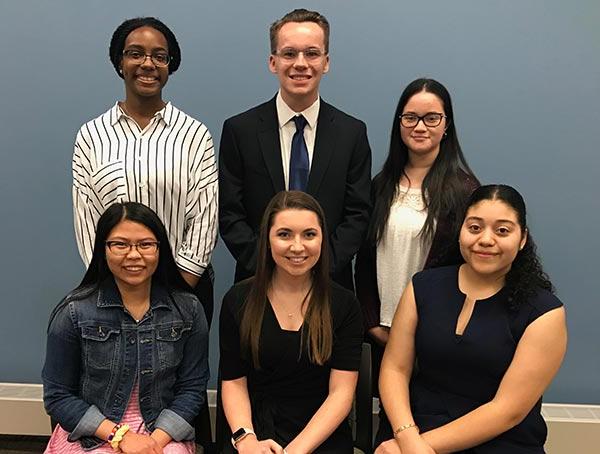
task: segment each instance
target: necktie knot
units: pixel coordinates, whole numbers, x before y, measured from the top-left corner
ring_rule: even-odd
[[[300,116],[295,116],[293,119],[296,126],[296,131],[303,131],[303,130],[307,124],[307,120],[306,119],[303,115],[298,115]]]

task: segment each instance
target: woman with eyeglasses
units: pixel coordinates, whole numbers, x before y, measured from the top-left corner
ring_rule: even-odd
[[[90,265],[80,285],[59,303],[50,316],[47,338],[46,359],[42,374],[44,386],[44,404],[49,415],[58,423],[45,452],[49,454],[82,454],[87,451],[100,454],[116,452],[143,454],[187,454],[195,452],[193,420],[204,403],[208,375],[208,328],[202,305],[192,293],[180,273],[173,257],[166,231],[158,216],[146,206],[132,202],[114,203],[99,217]]]
[[[394,313],[405,287],[416,272],[438,265],[443,262],[458,262],[458,257],[448,257],[447,251],[456,228],[457,215],[461,213],[468,196],[479,184],[464,157],[458,140],[450,95],[444,86],[436,80],[421,78],[410,83],[401,94],[394,116],[388,156],[379,174],[374,177],[372,184],[373,213],[365,244],[357,256],[355,277],[357,294],[362,306],[365,328],[373,345],[373,371],[376,379]]]
[[[253,453],[352,453],[352,437],[347,418],[352,405],[359,369],[363,331],[359,304],[352,293],[331,281],[329,263],[329,250],[323,210],[312,196],[300,191],[279,192],[270,202],[263,216],[259,236],[257,270],[254,277],[236,284],[224,297],[220,315],[220,363],[223,409],[232,434],[232,443],[225,446],[226,452]]]
[[[426,270],[415,275],[405,290],[395,315],[382,363],[379,383],[381,399],[388,417],[380,427],[376,443],[386,440],[375,450],[376,454],[392,453],[403,454],[467,453],[488,454],[504,453],[517,454],[543,453],[547,430],[541,412],[541,396],[559,369],[566,350],[567,335],[564,307],[554,295],[551,282],[543,271],[527,224],[525,202],[514,188],[504,185],[489,185],[478,188],[468,201],[457,242],[463,264]]]
[[[177,71],[181,62],[181,51],[175,35],[164,23],[154,17],[141,17],[124,21],[113,33],[109,50],[110,60],[117,74],[124,81],[125,99],[117,102],[107,112],[83,125],[76,136],[73,159],[73,195],[75,230],[79,252],[86,265],[90,263],[95,234],[95,226],[103,211],[114,202],[133,201],[142,203],[154,210],[165,225],[178,269],[203,304],[210,325],[213,307],[211,255],[216,241],[217,229],[217,174],[212,137],[205,125],[184,113],[162,97],[162,91],[172,73]]]

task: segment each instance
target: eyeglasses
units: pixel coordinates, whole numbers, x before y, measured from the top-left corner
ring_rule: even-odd
[[[156,241],[144,241],[137,243],[130,243],[122,241],[106,241],[105,243],[112,254],[119,256],[124,256],[129,254],[134,246],[140,255],[147,256],[152,256],[157,253],[160,242]]]
[[[441,124],[442,119],[447,118],[444,114],[440,113],[433,112],[429,112],[422,116],[417,115],[413,113],[409,113],[400,115],[400,121],[403,127],[410,128],[416,127],[418,123],[422,120],[425,126],[430,127],[435,127]]]
[[[149,54],[143,52],[138,50],[125,50],[122,55],[135,64],[142,65],[146,60],[149,56],[154,65],[158,67],[165,67],[169,65],[171,58],[167,53],[160,52]]]
[[[289,61],[295,61],[301,53],[307,61],[315,61],[326,55],[326,53],[317,48],[308,48],[303,50],[299,50],[294,48],[285,48],[281,50],[273,52],[273,54],[278,56],[284,60]]]

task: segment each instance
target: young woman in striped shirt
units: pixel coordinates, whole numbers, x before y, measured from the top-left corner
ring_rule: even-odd
[[[162,90],[171,74],[177,70],[181,61],[181,52],[176,37],[164,23],[151,16],[126,20],[115,30],[110,43],[110,59],[118,75],[123,79],[125,86],[125,100],[117,102],[110,110],[81,126],[75,141],[73,160],[73,199],[76,237],[80,254],[85,264],[89,264],[95,237],[95,226],[101,214],[114,202],[131,201],[142,203],[155,211],[165,225],[179,270],[204,305],[209,323],[212,316],[212,289],[210,261],[217,234],[217,172],[212,139],[207,127],[162,99]]]

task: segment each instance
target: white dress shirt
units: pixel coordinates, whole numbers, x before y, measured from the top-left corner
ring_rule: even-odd
[[[278,118],[279,128],[280,146],[285,184],[285,187],[289,189],[289,172],[291,153],[291,146],[293,137],[296,131],[296,127],[293,118],[302,114],[308,122],[304,129],[304,137],[307,148],[309,161],[309,169],[312,164],[318,117],[320,106],[320,97],[310,106],[302,112],[294,112],[285,102],[281,96],[280,90],[276,97],[276,106]]]
[[[79,252],[87,267],[91,259],[95,236],[95,227],[100,216],[112,203],[130,201],[139,202],[153,209],[165,225],[176,262],[181,269],[199,276],[210,262],[217,235],[218,190],[217,169],[212,138],[206,126],[184,113],[169,103],[157,113],[143,131],[116,103],[110,110],[83,125],[77,134],[73,157],[73,198],[75,231]]]

